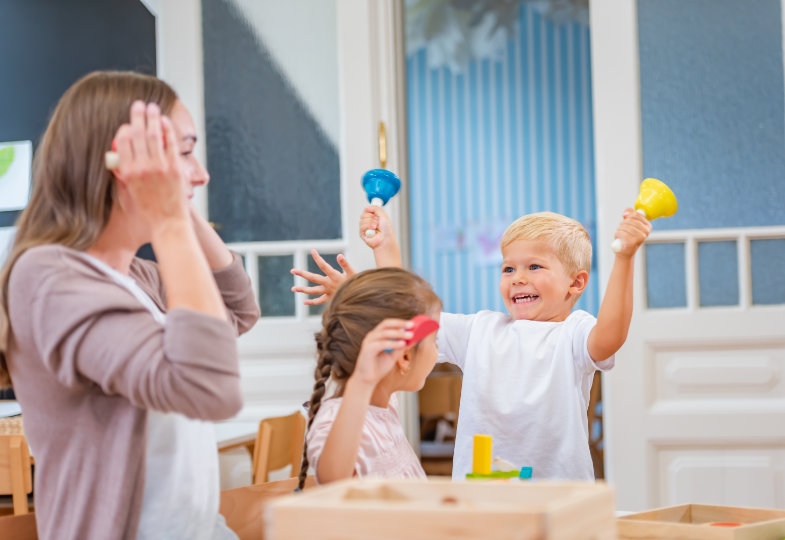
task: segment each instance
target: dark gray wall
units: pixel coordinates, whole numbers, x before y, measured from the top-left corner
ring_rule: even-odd
[[[150,74],[156,74],[155,18],[138,0],[0,0],[0,141],[32,140],[36,146],[59,98],[70,85],[82,76],[96,69],[135,70]],[[0,212],[0,226],[12,225],[17,212]]]
[[[220,225],[218,231],[226,242],[341,238],[339,155],[337,151],[301,102],[292,87],[275,65],[265,47],[248,24],[227,0],[202,0],[207,159],[211,177],[208,200],[210,220]]]

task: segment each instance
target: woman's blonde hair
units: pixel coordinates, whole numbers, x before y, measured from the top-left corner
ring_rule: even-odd
[[[323,328],[315,335],[317,347],[317,362],[314,389],[309,403],[308,424],[309,430],[321,405],[328,379],[336,385],[336,396],[341,396],[346,380],[352,374],[364,337],[384,319],[393,318],[409,319],[419,314],[430,314],[441,309],[441,301],[426,281],[407,270],[389,267],[365,271],[352,276],[340,287],[327,305],[322,317]],[[307,442],[304,446],[299,485],[303,487],[308,469]]]
[[[83,251],[93,245],[107,224],[115,197],[113,174],[104,167],[104,154],[109,149],[117,129],[129,120],[130,105],[136,100],[157,103],[164,114],[170,113],[178,98],[173,89],[161,80],[154,77],[132,72],[101,71],[88,74],[72,85],[59,100],[35,153],[32,177],[32,191],[29,203],[19,217],[14,242],[0,275],[0,389],[11,384],[5,359],[10,331],[7,294],[9,277],[14,264],[25,251],[38,245],[59,244]]]
[[[502,250],[515,240],[540,240],[549,242],[552,246],[568,274],[573,275],[582,269],[590,273],[592,257],[592,247],[589,235],[585,228],[575,220],[557,213],[549,212],[540,212],[524,215],[513,222],[506,230],[502,238],[501,245]]]

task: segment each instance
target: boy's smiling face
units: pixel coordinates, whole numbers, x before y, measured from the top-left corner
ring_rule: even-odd
[[[550,243],[545,240],[518,239],[510,243],[502,250],[503,258],[500,281],[500,289],[506,308],[515,320],[526,320],[560,322],[566,319],[586,285],[589,273],[584,270],[577,271],[575,276],[570,276]]]

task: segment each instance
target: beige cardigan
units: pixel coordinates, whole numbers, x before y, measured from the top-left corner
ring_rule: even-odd
[[[236,414],[242,406],[235,335],[250,330],[260,313],[239,257],[214,275],[233,323],[182,308],[169,311],[164,327],[130,293],[77,251],[55,244],[31,248],[14,264],[9,283],[10,336],[7,360],[15,392],[23,410],[26,434],[36,459],[35,502],[38,531],[41,538],[80,539],[136,538],[144,487],[147,409],[178,413],[204,420],[223,420]],[[156,264],[135,258],[129,274],[165,313],[165,295]]]

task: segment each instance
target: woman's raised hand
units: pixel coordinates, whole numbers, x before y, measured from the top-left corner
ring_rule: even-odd
[[[399,355],[406,347],[406,341],[414,335],[411,330],[413,323],[408,320],[391,318],[384,320],[368,333],[363,340],[353,373],[351,377],[362,383],[375,386],[394,366]]]
[[[135,101],[130,108],[130,123],[121,125],[114,137],[118,156],[118,166],[112,171],[119,181],[117,185],[121,204],[129,212],[137,212],[151,228],[164,223],[170,219],[188,218],[186,182],[186,176],[180,160],[174,126],[167,116],[162,116],[158,105],[154,103],[145,104],[141,101]]]
[[[304,302],[305,305],[318,305],[327,302],[341,284],[347,279],[356,273],[345,257],[341,253],[337,257],[337,262],[344,272],[340,272],[323,259],[315,249],[311,249],[311,255],[319,268],[324,272],[324,275],[318,274],[304,270],[293,268],[290,272],[295,275],[299,276],[315,284],[314,286],[294,286],[291,288],[292,292],[298,292],[310,295],[321,295],[315,298],[307,298]]]

